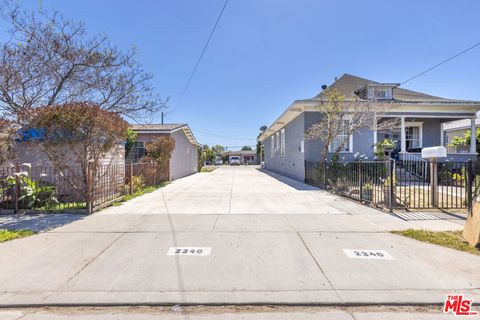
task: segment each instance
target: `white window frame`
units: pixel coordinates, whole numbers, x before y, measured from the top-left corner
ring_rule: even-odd
[[[285,155],[285,129],[282,129],[280,132],[280,151],[281,155]]]
[[[345,153],[343,154],[353,153],[353,134],[350,134],[348,138],[349,140],[348,139],[349,150],[347,151],[339,151],[339,153]],[[329,146],[329,151],[330,153],[334,153],[336,151],[332,149],[332,145],[331,142]],[[350,117],[346,117],[343,121],[351,121],[351,119]]]
[[[405,122],[405,130],[409,127],[418,127],[419,129],[419,144],[418,148],[423,148],[423,122]],[[405,132],[405,147],[407,144],[407,132]],[[411,140],[410,138],[409,140]]]

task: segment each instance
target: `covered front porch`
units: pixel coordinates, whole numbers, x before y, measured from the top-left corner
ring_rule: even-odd
[[[443,146],[447,147],[447,158],[442,160],[449,161],[465,161],[477,159],[476,144],[476,138],[475,134],[470,136],[470,145],[455,148],[447,145],[444,129],[444,124],[452,121],[469,119],[471,132],[476,132],[475,121],[475,117],[441,116],[436,115],[420,116],[406,114],[404,115],[390,116],[398,119],[398,126],[389,130],[374,131],[374,145],[386,139],[393,141],[394,147],[390,154],[391,157],[397,160],[417,160],[421,158],[421,150],[426,147]],[[378,123],[383,119],[378,119]]]

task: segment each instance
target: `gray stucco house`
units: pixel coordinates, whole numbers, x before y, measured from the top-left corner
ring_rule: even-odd
[[[170,180],[174,180],[198,172],[198,149],[200,146],[187,124],[133,124],[129,127],[138,133],[136,142],[126,159],[126,163],[134,163],[141,159],[145,154],[145,143],[154,140],[163,135],[167,135],[175,140],[175,147],[170,160]]]
[[[365,128],[348,137],[343,150],[340,154],[340,161],[353,161],[360,158],[367,160],[374,160],[374,145],[385,138],[386,133],[394,142],[397,150],[396,156],[401,160],[420,159],[421,148],[435,146],[446,145],[445,136],[443,129],[445,123],[457,120],[467,120],[471,128],[475,127],[476,112],[480,109],[480,101],[471,101],[447,99],[405,89],[396,83],[381,83],[347,74],[344,74],[327,88],[337,90],[347,99],[372,103],[378,101],[389,106],[383,116],[400,118],[401,128],[392,132],[379,132]],[[303,181],[305,177],[305,161],[315,162],[319,160],[324,143],[319,139],[313,140],[306,140],[305,134],[312,124],[317,123],[321,118],[321,114],[318,110],[318,105],[322,97],[321,93],[313,98],[294,101],[278,118],[271,126],[259,136],[259,141],[263,142],[265,153],[264,160],[266,169]],[[464,161],[477,159],[475,138],[470,143],[469,150],[458,152],[450,149],[447,160],[452,161]]]

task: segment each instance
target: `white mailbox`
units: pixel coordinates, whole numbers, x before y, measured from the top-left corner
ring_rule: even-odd
[[[423,148],[421,152],[421,157],[425,159],[430,159],[443,158],[447,157],[447,152],[445,147],[443,146],[435,146],[437,147],[433,147]]]

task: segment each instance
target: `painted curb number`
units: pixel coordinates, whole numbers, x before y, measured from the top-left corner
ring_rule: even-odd
[[[169,256],[206,256],[210,255],[211,249],[211,247],[170,247],[166,254]]]
[[[351,258],[364,259],[378,259],[393,260],[394,258],[388,254],[388,252],[382,250],[360,249],[343,249],[343,250],[347,257]]]

